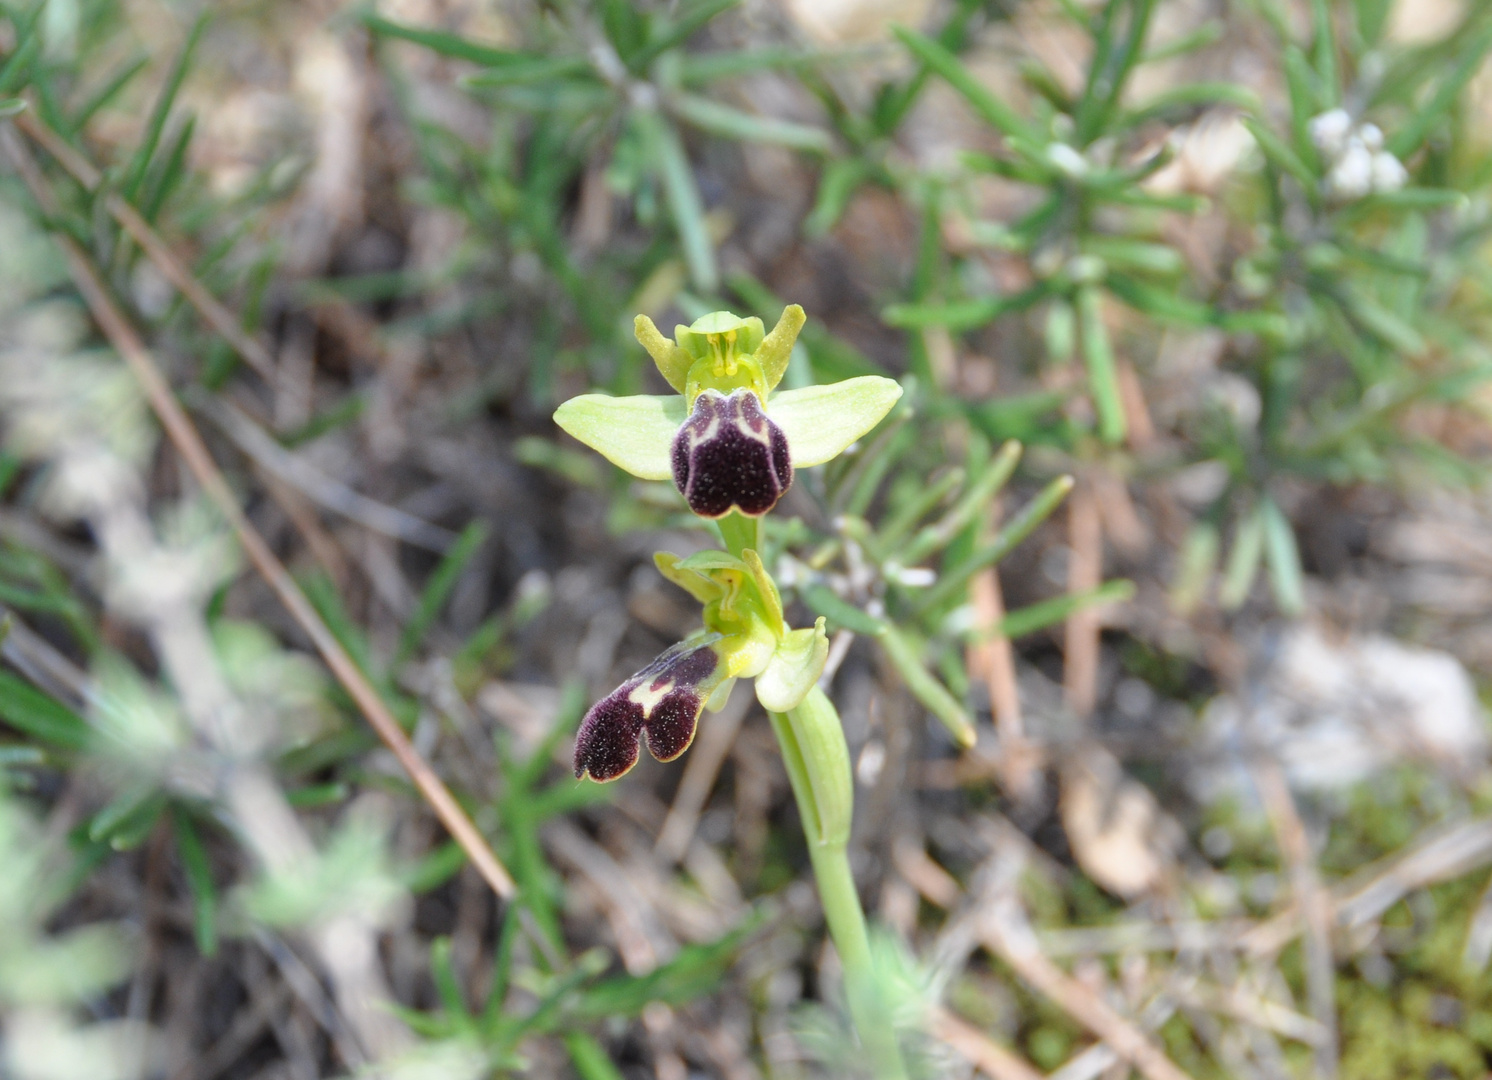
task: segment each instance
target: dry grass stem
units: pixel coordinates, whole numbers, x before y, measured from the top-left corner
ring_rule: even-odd
[[[1064,641],[1063,689],[1066,706],[1076,715],[1084,718],[1091,713],[1097,702],[1099,653],[1101,622],[1099,613],[1089,607],[1074,613],[1067,619]],[[1101,521],[1091,479],[1085,478],[1074,487],[1068,501],[1068,532],[1069,564],[1067,572],[1067,589],[1070,594],[1080,594],[1098,587],[1102,581],[1103,542]]]

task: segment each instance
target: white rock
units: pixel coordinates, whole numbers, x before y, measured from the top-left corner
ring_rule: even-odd
[[[1199,778],[1199,794],[1207,799],[1240,788],[1242,757],[1255,742],[1278,757],[1294,787],[1316,790],[1340,789],[1407,761],[1433,762],[1458,772],[1474,767],[1488,756],[1487,722],[1468,672],[1454,656],[1375,635],[1330,638],[1313,625],[1299,625],[1258,645],[1253,663],[1261,672],[1239,695],[1224,694],[1208,705],[1203,722],[1205,753],[1213,759]]]

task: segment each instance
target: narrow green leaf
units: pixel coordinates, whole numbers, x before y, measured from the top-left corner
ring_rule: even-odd
[[[866,636],[878,636],[884,628],[885,622],[867,614],[841,598],[828,587],[814,582],[799,590],[803,599],[811,611],[828,619],[835,629],[847,629]]]
[[[1171,41],[1145,51],[1139,62],[1143,64],[1157,63],[1190,53],[1217,43],[1226,33],[1226,25],[1222,19],[1215,19],[1204,24],[1197,29]]]
[[[1156,0],[1129,0],[1123,6],[1128,9],[1129,19],[1124,39],[1116,48],[1109,48],[1101,41],[1090,67],[1089,80],[1075,115],[1079,146],[1086,146],[1105,132],[1123,94],[1130,75],[1143,55],[1144,44]],[[1120,6],[1119,0],[1113,0],[1106,14],[1105,32],[1108,28],[1107,14]]]
[[[43,43],[41,34],[36,30],[36,22],[45,4],[38,3],[32,9],[27,19],[16,23],[16,43],[10,55],[0,67],[0,98],[24,87],[30,75],[32,66],[40,55]]]
[[[149,63],[149,55],[141,55],[126,64],[80,105],[61,130],[67,134],[73,134],[82,130],[97,112],[108,105]]]
[[[404,877],[404,883],[411,893],[420,895],[437,888],[454,877],[466,863],[466,854],[456,841],[448,841],[433,849],[411,868]]]
[[[736,6],[741,0],[700,0],[685,8],[681,16],[665,27],[662,33],[643,47],[640,52],[628,59],[634,70],[639,70],[665,52],[683,44],[710,21],[720,14]]]
[[[165,797],[160,791],[149,785],[141,785],[127,790],[117,795],[89,821],[87,833],[89,839],[96,842],[107,842],[116,850],[126,850],[137,845],[165,807]]]
[[[1166,244],[1143,241],[1125,237],[1096,234],[1082,238],[1081,245],[1083,252],[1101,258],[1112,270],[1141,272],[1168,276],[1182,274],[1186,268],[1185,260],[1176,249]]]
[[[216,955],[218,944],[217,919],[218,895],[212,876],[210,863],[195,826],[188,813],[176,806],[171,813],[177,844],[177,849],[193,903],[193,920],[194,936],[199,950],[203,956],[212,957]]]
[[[1306,612],[1303,585],[1303,575],[1298,548],[1292,526],[1274,501],[1266,496],[1261,502],[1260,509],[1263,521],[1265,545],[1273,594],[1281,612],[1291,617],[1298,617]]]
[[[480,44],[452,33],[397,23],[370,12],[361,15],[363,24],[375,35],[405,40],[422,46],[447,57],[469,61],[483,66],[498,67],[521,65],[535,59],[531,54]]]
[[[1340,299],[1349,314],[1366,331],[1392,349],[1409,357],[1422,355],[1427,347],[1425,340],[1416,328],[1401,317],[1360,292],[1344,290]]]
[[[1254,138],[1261,151],[1269,161],[1295,178],[1312,196],[1316,191],[1318,178],[1305,162],[1282,140],[1265,126],[1247,116],[1241,120]]]
[[[965,482],[965,471],[958,466],[945,471],[931,482],[921,486],[904,504],[894,509],[876,532],[878,542],[885,548],[895,549],[921,520]]]
[[[1062,623],[1074,614],[1094,606],[1125,602],[1132,598],[1136,590],[1133,581],[1118,579],[1081,593],[1067,594],[1029,605],[1010,612],[992,628],[966,633],[965,640],[971,644],[995,638],[1017,638]]]
[[[495,88],[514,87],[543,83],[551,92],[555,89],[552,84],[569,82],[586,89],[602,86],[586,60],[572,57],[527,57],[520,54],[520,58],[511,63],[489,68],[463,76],[460,80],[461,85],[468,88]]]
[[[187,173],[187,155],[195,127],[195,116],[188,116],[182,124],[165,155],[159,172],[142,198],[141,214],[149,221],[156,221],[166,201]]]
[[[1283,66],[1291,109],[1291,127],[1294,146],[1298,156],[1314,173],[1319,170],[1320,164],[1318,151],[1310,135],[1309,122],[1323,111],[1315,73],[1302,50],[1294,44],[1286,44],[1283,53]]]
[[[465,1026],[472,1018],[465,1001],[452,961],[452,942],[450,936],[442,935],[432,939],[430,950],[430,963],[432,979],[443,1007],[449,1018]]]
[[[814,153],[828,153],[832,145],[828,132],[811,126],[745,112],[697,95],[680,93],[669,100],[673,110],[680,118],[703,130],[726,138],[775,144]]]
[[[606,1052],[593,1037],[583,1031],[571,1031],[564,1036],[565,1047],[576,1070],[582,1080],[625,1080],[624,1075],[612,1061]]]
[[[1079,290],[1077,298],[1081,351],[1088,377],[1088,385],[1097,415],[1099,437],[1111,446],[1123,443],[1127,432],[1127,421],[1119,388],[1115,360],[1107,329],[1103,322],[1101,308],[1101,295],[1098,289],[1090,286]]]
[[[679,75],[681,84],[688,86],[700,86],[726,79],[782,68],[807,68],[829,61],[845,62],[846,58],[838,55],[789,47],[766,47],[762,48],[685,55],[681,57]]]
[[[20,98],[6,98],[0,97],[0,120],[17,115],[25,110],[26,106],[25,100]]]
[[[1211,521],[1197,521],[1189,528],[1178,553],[1177,566],[1170,591],[1170,604],[1173,611],[1184,617],[1190,616],[1202,603],[1215,572],[1219,546],[1219,531]]]
[[[0,718],[19,731],[52,746],[75,751],[85,750],[91,742],[91,731],[86,721],[66,706],[47,696],[8,672],[0,671]]]
[[[154,157],[170,113],[192,61],[192,57],[207,23],[207,17],[205,13],[195,20],[186,40],[173,65],[147,122],[143,140],[132,155],[123,173],[120,190],[125,199],[134,202],[138,197],[148,169]]]
[[[934,609],[960,595],[977,572],[1000,561],[1055,511],[1071,490],[1074,483],[1072,476],[1062,476],[1048,483],[1037,496],[1016,515],[1004,524],[994,539],[943,573],[937,583],[923,594],[915,607],[919,613]]]
[[[874,173],[873,167],[858,156],[833,160],[823,168],[814,205],[804,223],[804,230],[810,236],[824,236],[838,222],[853,195]]]
[[[974,474],[967,488],[947,514],[938,521],[920,530],[898,555],[897,561],[904,566],[913,566],[946,546],[971,523],[988,518],[990,502],[1009,480],[1021,458],[1023,449],[1020,443],[1009,439],[981,471]]]
[[[654,113],[633,112],[633,122],[643,126],[662,180],[671,216],[678,234],[693,285],[705,293],[714,294],[719,284],[714,244],[709,234],[703,203],[697,187],[693,171],[677,132],[666,120]]]
[[[941,682],[925,667],[916,647],[892,624],[886,623],[879,638],[882,648],[913,695],[944,724],[957,745],[965,748],[973,745],[977,737],[972,720],[966,711]]]
[[[1050,293],[1050,285],[1044,281],[1016,294],[998,297],[978,298],[944,303],[936,302],[888,305],[882,312],[882,319],[889,326],[907,329],[920,329],[930,327],[943,327],[954,333],[975,329],[987,324],[1004,315],[1026,310],[1038,303]]]
[[[1460,94],[1481,69],[1488,50],[1492,48],[1492,20],[1488,22],[1470,41],[1453,69],[1443,79],[1430,99],[1402,126],[1387,141],[1387,150],[1400,159],[1408,157],[1419,145],[1437,123],[1448,114]]]
[[[395,657],[394,666],[399,667],[414,654],[447,601],[461,574],[488,538],[489,529],[482,520],[474,520],[465,527],[455,542],[442,558],[422,593],[417,607],[403,630]]]
[[[1219,594],[1219,602],[1225,610],[1237,610],[1247,601],[1262,562],[1264,547],[1265,525],[1263,507],[1254,508],[1239,521]]]
[[[1337,55],[1337,41],[1328,0],[1311,0],[1313,27],[1313,42],[1314,66],[1319,78],[1322,104],[1327,109],[1336,108],[1340,103],[1340,86]]]
[[[941,77],[966,100],[980,117],[1006,135],[1021,136],[1034,142],[1044,142],[1041,136],[996,95],[969,72],[954,54],[932,39],[904,27],[893,27],[893,33],[920,61]]]
[[[1123,127],[1134,127],[1153,119],[1173,113],[1192,110],[1200,106],[1228,105],[1251,111],[1261,111],[1264,105],[1257,94],[1250,89],[1234,83],[1220,82],[1195,82],[1165,90],[1125,114],[1120,122]]]

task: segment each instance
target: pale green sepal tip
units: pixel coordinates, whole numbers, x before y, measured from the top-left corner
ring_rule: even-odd
[[[632,475],[649,480],[667,480],[672,478],[670,452],[672,440],[687,416],[683,398],[676,395],[611,397],[599,394],[585,394],[566,401],[555,412],[554,419],[562,429]]]
[[[814,627],[793,631],[784,636],[766,667],[756,680],[755,687],[759,701],[769,712],[785,713],[797,707],[816,683],[822,673],[827,660],[829,644],[825,630],[825,618],[819,617]]]
[[[783,391],[772,396],[767,409],[768,417],[782,429],[788,440],[792,464],[796,467],[808,467],[829,461],[871,430],[884,418],[902,395],[902,388],[896,381],[880,376],[862,376],[836,383]]]
[[[727,678],[714,690],[704,706],[710,713],[717,713],[725,707],[737,682],[737,678]]]
[[[801,306],[794,304],[786,307],[773,330],[763,340],[756,352],[769,392],[775,389],[786,372],[795,342],[806,321],[806,315]]]
[[[667,382],[679,393],[683,394],[688,371],[693,359],[674,342],[663,335],[648,316],[639,313],[634,320],[634,334],[638,342],[644,347]]]

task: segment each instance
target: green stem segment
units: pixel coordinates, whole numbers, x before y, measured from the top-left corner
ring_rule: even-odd
[[[814,687],[799,706],[786,714],[769,713],[800,812],[828,928],[843,966],[847,1003],[862,1044],[875,1069],[878,1080],[904,1080],[908,1073],[901,1057],[889,1009],[875,975],[864,914],[860,904],[847,853],[853,806],[853,786],[848,749],[837,710],[820,688]]]
[[[731,554],[740,559],[744,550],[751,549],[760,553],[761,545],[761,518],[747,516],[733,510],[718,520],[717,524],[726,547]]]

